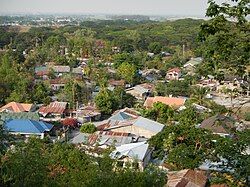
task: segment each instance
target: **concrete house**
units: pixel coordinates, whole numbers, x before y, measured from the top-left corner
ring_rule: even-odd
[[[179,68],[173,68],[171,70],[170,68],[167,72],[166,77],[167,80],[179,80],[181,76],[181,69]]]
[[[127,116],[124,118],[129,118],[121,121],[119,120],[113,120],[111,119],[106,122],[100,126],[98,126],[98,129],[104,131],[110,131],[122,133],[128,133],[132,135],[133,136],[148,138],[148,139],[160,132],[164,127],[164,125],[155,121],[142,117],[141,116],[136,118],[131,118]]]
[[[50,124],[45,122],[32,120],[22,119],[11,119],[5,121],[4,128],[10,133],[16,135],[20,134],[26,137],[33,136],[38,136],[42,139],[43,139],[46,133],[50,132],[53,127],[54,126]]]
[[[192,58],[187,62],[185,63],[183,67],[188,73],[188,74],[192,74],[190,75],[194,74],[195,70],[195,69],[198,65],[202,63],[203,59],[204,58],[198,57],[194,58]]]
[[[114,151],[110,154],[110,157],[117,160],[116,167],[124,167],[128,166],[128,164],[133,166],[133,163],[135,163],[138,165],[134,165],[134,166],[142,171],[148,164],[151,158],[151,156],[152,150],[146,142],[140,142],[138,143],[134,143],[126,144],[119,146],[116,147]]]
[[[153,94],[154,86],[153,84],[145,83],[141,84],[140,84],[128,89],[126,89],[126,93],[128,93],[132,95],[138,99],[141,100],[145,100],[146,98],[147,97],[152,95]]]

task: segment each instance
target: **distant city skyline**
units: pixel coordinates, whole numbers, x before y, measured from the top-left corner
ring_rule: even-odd
[[[193,16],[205,16],[205,13],[208,6],[207,3],[208,0],[0,0],[0,14],[118,14],[141,15],[160,15]],[[216,0],[218,3],[224,2],[227,0]]]

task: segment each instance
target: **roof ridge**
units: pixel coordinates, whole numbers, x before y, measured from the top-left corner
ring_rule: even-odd
[[[43,133],[44,131],[45,130],[39,122],[40,121],[36,121],[34,120],[28,119],[29,123],[31,123],[39,132]],[[40,128],[40,130],[37,126],[38,123],[38,125]],[[43,130],[43,132],[40,131]]]

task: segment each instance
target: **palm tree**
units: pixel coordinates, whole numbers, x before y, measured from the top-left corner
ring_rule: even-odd
[[[202,87],[194,86],[196,87],[193,87],[191,95],[191,99],[190,99],[192,103],[197,103],[195,104],[210,106],[211,102],[210,100],[206,98],[206,96],[209,91],[209,89]]]

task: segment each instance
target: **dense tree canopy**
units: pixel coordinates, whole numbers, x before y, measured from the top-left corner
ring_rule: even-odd
[[[171,121],[174,115],[174,110],[170,107],[167,105],[160,102],[156,102],[158,103],[154,103],[152,108],[143,110],[142,114],[146,117],[164,124]]]
[[[120,168],[119,172],[117,172],[113,169],[114,165],[114,161],[109,158],[105,153],[103,157],[98,158],[88,155],[68,144],[46,144],[41,140],[35,139],[31,139],[26,143],[22,143],[14,148],[16,150],[9,150],[3,157],[0,164],[1,174],[0,182],[4,185],[25,186],[105,186],[127,186],[131,185],[140,186],[162,186],[165,180],[164,173],[154,168],[149,168],[142,172],[134,169],[126,168]]]
[[[165,151],[167,155],[165,162],[170,164],[173,169],[181,169],[196,168],[202,164],[206,159],[208,159],[214,147],[210,133],[203,129],[197,128],[193,125],[179,123],[181,124],[165,127],[163,131],[158,134],[150,139],[150,144],[156,147],[156,153],[160,158]]]
[[[217,75],[221,69],[226,69],[235,74],[243,75],[246,65],[249,65],[250,57],[249,53],[250,29],[249,22],[246,17],[250,14],[249,7],[249,0],[231,0],[236,5],[232,5],[228,3],[223,3],[220,5],[213,0],[209,0],[209,6],[206,15],[212,18],[212,19],[202,25],[200,34],[201,38],[204,43],[202,46],[203,48],[203,52],[206,62],[203,66],[203,70],[209,70],[205,74],[209,73],[212,74]]]

